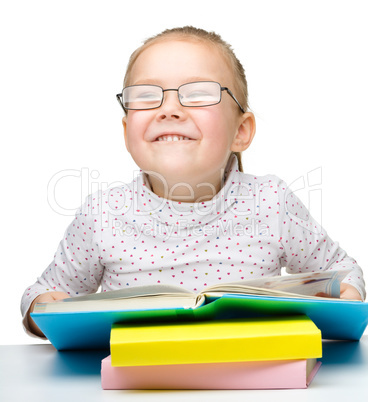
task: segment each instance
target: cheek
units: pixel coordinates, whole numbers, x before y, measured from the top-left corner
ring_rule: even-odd
[[[142,132],[145,120],[143,115],[140,117],[139,113],[138,113],[134,111],[130,111],[128,112],[127,121],[127,132],[129,136],[133,133],[136,132]]]
[[[230,119],[232,116],[228,114],[223,109],[216,105],[210,112],[198,118],[197,121],[201,123],[201,131],[205,134],[203,138],[210,145],[218,149],[222,148],[226,148],[230,146],[232,142],[232,138],[235,133],[235,128],[234,121]]]
[[[138,141],[142,139],[146,130],[147,124],[146,120],[143,116],[139,116],[138,112],[130,111],[129,110],[126,122],[125,140],[126,140],[127,147],[131,150],[136,146]]]

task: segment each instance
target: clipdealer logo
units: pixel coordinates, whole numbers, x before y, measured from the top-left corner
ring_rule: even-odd
[[[47,199],[51,209],[58,214],[65,216],[74,216],[79,207],[83,205],[83,213],[88,213],[101,217],[101,224],[105,227],[110,226],[110,220],[106,217],[112,217],[115,234],[133,234],[137,237],[148,231],[166,236],[172,230],[171,236],[175,235],[174,229],[168,229],[157,224],[153,225],[148,229],[148,223],[140,228],[136,225],[125,224],[115,218],[133,207],[133,215],[140,216],[150,216],[167,205],[167,199],[161,197],[161,203],[156,204],[154,208],[141,211],[134,207],[138,202],[137,176],[142,172],[138,170],[134,171],[133,192],[128,198],[125,194],[121,194],[120,202],[116,204],[108,202],[102,206],[101,197],[102,192],[108,195],[117,188],[127,188],[126,183],[117,181],[110,184],[99,179],[101,174],[96,170],[90,170],[84,167],[79,170],[75,169],[68,169],[60,171],[53,175],[49,181],[47,188]],[[318,167],[297,178],[285,190],[284,206],[287,214],[297,224],[314,233],[320,233],[322,229],[322,168]],[[260,196],[260,191],[269,185],[266,183],[256,183],[251,186],[246,183],[235,183],[230,187],[228,199],[217,203],[207,204],[208,209],[201,209],[201,202],[193,203],[194,213],[200,216],[215,212],[220,214],[226,209],[232,210],[237,209],[237,215],[243,217],[260,214],[262,207]],[[231,226],[216,228],[221,233],[231,230],[237,235],[244,235],[264,233],[266,229],[255,218],[254,222],[246,222],[243,226],[234,221]],[[60,190],[67,188],[79,189],[74,207],[67,207],[65,199],[71,195]],[[190,230],[197,235],[204,234],[188,223],[181,221],[178,230],[182,232]],[[181,216],[185,215],[190,216],[190,212],[175,211],[175,203],[171,203],[172,212]],[[193,191],[187,183],[177,183],[188,188],[189,197]],[[307,200],[305,208],[298,197]],[[89,194],[96,194],[96,199],[89,198]],[[210,182],[204,185],[211,186]],[[104,219],[101,214],[105,214]]]

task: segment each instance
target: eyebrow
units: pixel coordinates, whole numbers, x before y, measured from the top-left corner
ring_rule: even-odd
[[[145,85],[143,84],[162,86],[162,81],[161,81],[157,79],[140,79],[140,80],[130,85]],[[179,85],[182,85],[186,83],[201,81],[213,81],[217,82],[216,80],[211,78],[200,76],[190,76],[192,77],[187,77],[184,82],[183,82]]]

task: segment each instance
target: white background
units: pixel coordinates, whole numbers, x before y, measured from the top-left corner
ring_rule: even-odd
[[[249,85],[250,105],[257,118],[257,133],[251,148],[243,154],[245,171],[259,175],[273,173],[291,183],[312,173],[316,175],[311,184],[317,183],[321,173],[322,183],[302,190],[296,192],[335,240],[368,272],[367,237],[367,204],[368,70],[368,31],[366,1],[261,1],[110,1],[33,1],[3,1],[0,10],[0,43],[1,221],[1,280],[0,306],[2,321],[0,344],[34,343],[23,331],[19,309],[20,299],[27,285],[32,284],[50,262],[67,225],[86,194],[114,182],[131,182],[136,167],[124,147],[121,120],[123,113],[114,95],[122,90],[123,78],[129,55],[146,38],[167,28],[189,24],[218,32],[231,44],[245,68]],[[68,174],[75,175],[60,179],[55,185],[55,199],[60,207],[48,202],[48,184]]]

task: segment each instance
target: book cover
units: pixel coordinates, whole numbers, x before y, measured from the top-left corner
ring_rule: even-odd
[[[112,366],[133,366],[233,362],[302,359],[322,357],[322,347],[321,332],[309,318],[304,316],[288,317],[256,318],[213,321],[147,324],[114,324],[111,331],[110,345]]]
[[[290,389],[307,388],[319,369],[321,362],[313,359],[243,362],[189,364],[171,365],[141,366],[112,367],[111,362],[111,355],[101,361],[101,384],[103,389],[108,390],[130,389],[134,390],[145,389],[207,389],[220,390],[231,389],[235,390],[256,389]]]

